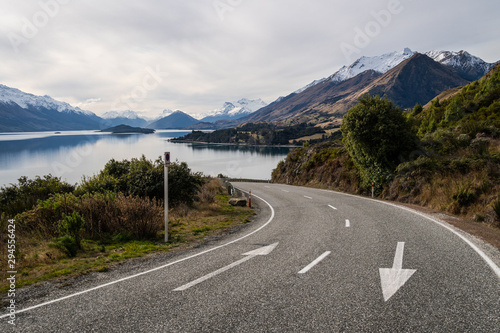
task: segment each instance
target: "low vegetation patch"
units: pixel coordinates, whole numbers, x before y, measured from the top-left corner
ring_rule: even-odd
[[[14,219],[16,226],[16,267],[18,274],[16,281],[17,287],[61,277],[71,277],[93,271],[105,272],[115,263],[157,252],[168,251],[196,243],[208,236],[224,233],[235,226],[247,223],[254,212],[249,207],[232,207],[227,192],[218,179],[191,172],[185,163],[175,163],[169,169],[169,180],[177,189],[170,192],[169,229],[169,242],[164,244],[164,216],[163,199],[156,182],[160,182],[163,190],[163,181],[157,173],[163,174],[163,165],[142,158],[130,161],[110,161],[101,173],[93,177],[84,179],[80,185],[72,186],[55,177],[47,176],[33,180],[21,178],[19,183],[0,190],[0,238],[2,259],[7,259],[7,225],[9,219]],[[0,292],[8,290],[6,276],[1,275]]]

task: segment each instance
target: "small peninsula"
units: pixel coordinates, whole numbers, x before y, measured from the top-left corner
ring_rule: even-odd
[[[100,132],[109,132],[115,134],[150,134],[155,133],[155,130],[146,128],[134,127],[122,124],[117,126],[101,130]]]

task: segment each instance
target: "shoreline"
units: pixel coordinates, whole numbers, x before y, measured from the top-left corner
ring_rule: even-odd
[[[299,148],[303,146],[299,145],[291,145],[293,144],[285,145],[262,145],[243,143],[226,143],[206,142],[202,141],[182,140],[178,140],[174,138],[172,139],[165,140],[174,143],[186,143],[199,144],[220,145],[238,146],[253,147],[262,147],[281,148],[279,147],[286,148]]]

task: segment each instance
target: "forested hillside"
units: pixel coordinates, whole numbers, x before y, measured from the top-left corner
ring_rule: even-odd
[[[332,132],[334,136],[335,128],[324,129],[303,124],[292,126],[278,126],[267,123],[250,123],[235,128],[219,130],[212,132],[195,131],[181,138],[172,139],[173,142],[196,142],[221,143],[259,145],[279,145],[300,144],[304,141],[322,141],[332,137]]]

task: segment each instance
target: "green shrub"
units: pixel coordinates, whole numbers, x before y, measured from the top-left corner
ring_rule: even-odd
[[[179,163],[172,163],[169,168],[168,175],[169,205],[176,206],[182,203],[188,204],[192,204],[195,196],[199,189],[204,183],[204,181],[201,173],[193,173],[185,162]],[[163,189],[163,182],[161,182],[162,186]],[[163,193],[160,197],[163,198]]]
[[[63,236],[55,239],[54,238],[54,242],[53,246],[59,249],[64,252],[70,257],[75,257],[79,248],[74,238],[67,234]]]
[[[74,193],[78,196],[82,195],[86,193],[103,193],[108,191],[115,192],[119,190],[119,180],[108,174],[104,172],[102,172],[97,175],[90,177],[83,177],[81,182]]]
[[[164,166],[161,157],[154,161],[149,160],[143,155],[140,159],[134,158],[130,160],[117,161],[113,159],[108,162],[104,168],[98,175],[88,178],[84,178],[82,183],[75,193],[79,195],[91,193],[122,192],[125,195],[129,195],[143,197],[147,197],[151,199],[164,199]],[[169,184],[169,205],[175,206],[181,203],[192,204],[194,198],[200,187],[204,183],[203,178],[201,173],[193,173],[185,162],[175,162],[170,164],[168,172]]]
[[[78,212],[75,211],[69,216],[63,214],[63,218],[60,222],[59,228],[59,232],[64,235],[69,235],[74,241],[78,249],[81,249],[81,233],[85,223],[84,219],[81,216]]]
[[[0,210],[11,217],[33,208],[39,200],[45,200],[57,193],[70,193],[74,191],[75,187],[66,182],[62,181],[60,177],[55,177],[49,174],[44,176],[43,178],[37,176],[35,179],[29,179],[26,177],[20,177],[18,180],[18,184],[11,184],[9,187],[0,187]]]

